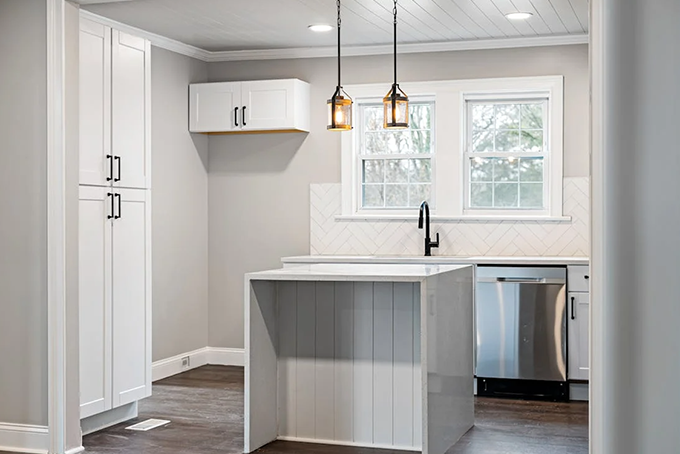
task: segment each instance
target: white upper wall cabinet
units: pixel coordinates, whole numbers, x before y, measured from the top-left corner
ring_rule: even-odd
[[[150,160],[151,156],[150,133],[150,43],[146,40],[126,34],[89,20],[81,18],[80,47],[80,184],[86,185],[144,189],[150,188]]]
[[[308,83],[295,79],[278,80],[190,84],[190,103],[189,126],[190,132],[203,133],[237,133],[277,131],[284,132],[308,132],[310,125],[310,87]]]
[[[100,186],[110,184],[112,159],[111,152],[111,131],[110,126],[111,104],[111,28],[85,19],[81,19],[80,44],[80,159],[80,184]]]
[[[112,148],[115,164],[114,186],[118,187],[146,189],[150,187],[150,110],[151,106],[150,93],[150,44],[146,40],[113,30],[112,45]]]

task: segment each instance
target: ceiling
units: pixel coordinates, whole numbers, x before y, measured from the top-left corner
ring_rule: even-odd
[[[312,33],[307,27],[311,24],[321,23],[336,24],[336,0],[132,0],[93,4],[83,0],[82,8],[95,14],[211,52],[328,47],[336,44],[336,33]],[[478,40],[556,36],[585,36],[588,25],[588,0],[399,0],[399,42],[416,44],[458,42],[468,42]],[[392,41],[392,0],[342,0],[342,46],[372,46],[388,44]],[[503,15],[514,11],[532,12],[534,16],[524,21],[511,21]]]

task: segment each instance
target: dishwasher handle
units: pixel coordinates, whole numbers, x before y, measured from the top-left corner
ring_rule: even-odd
[[[523,278],[503,277],[496,278],[496,282],[515,283],[546,283],[546,279],[537,277],[538,278],[521,277]]]

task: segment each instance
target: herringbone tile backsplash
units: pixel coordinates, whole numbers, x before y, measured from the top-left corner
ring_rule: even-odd
[[[433,233],[439,232],[441,239],[440,248],[435,251],[435,255],[459,256],[589,256],[590,249],[589,234],[590,229],[589,208],[589,178],[585,177],[564,178],[564,216],[571,216],[571,222],[509,221],[478,221],[432,222]],[[418,255],[422,253],[423,241],[423,232],[417,229],[414,221],[393,221],[336,220],[335,216],[341,214],[341,184],[314,184],[310,186],[311,210],[311,230],[310,247],[312,255]]]

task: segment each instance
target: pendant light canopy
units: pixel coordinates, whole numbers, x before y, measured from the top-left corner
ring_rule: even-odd
[[[408,97],[401,89],[397,81],[397,0],[394,0],[394,7],[393,11],[394,19],[394,82],[390,90],[383,100],[384,106],[384,129],[403,129],[408,128],[409,114]]]
[[[337,20],[338,42],[338,83],[335,91],[332,97],[328,101],[328,124],[327,129],[334,131],[344,131],[352,129],[352,100],[343,89],[341,83],[341,1],[337,0]]]

